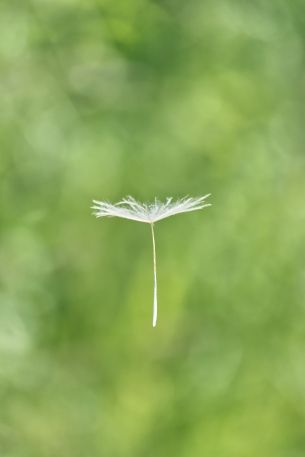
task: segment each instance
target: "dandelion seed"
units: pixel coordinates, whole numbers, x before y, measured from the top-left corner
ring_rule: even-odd
[[[130,196],[115,204],[94,200],[93,213],[97,218],[104,217],[117,217],[141,222],[150,224],[151,230],[153,250],[154,291],[153,310],[153,319],[152,324],[155,328],[157,321],[157,278],[156,255],[156,249],[154,229],[154,224],[159,221],[166,218],[177,214],[199,210],[212,205],[205,202],[206,198],[211,194],[206,195],[198,198],[185,197],[177,201],[173,202],[172,198],[168,198],[164,203],[155,199],[155,202],[151,203],[140,203]]]

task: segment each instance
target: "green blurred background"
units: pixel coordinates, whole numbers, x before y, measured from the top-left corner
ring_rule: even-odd
[[[0,457],[202,457],[305,457],[305,226],[304,185],[305,1],[171,0],[2,0],[0,7],[0,231]],[[92,198],[114,202],[129,194],[142,201],[187,195],[198,196],[211,192],[213,207],[162,221],[156,227],[159,287],[159,319],[157,329],[151,327],[153,290],[152,251],[149,226],[117,219],[98,220],[90,215]]]

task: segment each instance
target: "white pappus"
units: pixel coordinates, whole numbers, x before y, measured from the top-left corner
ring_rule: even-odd
[[[154,283],[153,318],[153,327],[155,327],[157,322],[157,279],[156,256],[156,250],[154,230],[154,224],[159,221],[166,218],[177,214],[199,210],[212,205],[205,201],[211,194],[206,195],[198,198],[185,197],[176,201],[171,198],[167,198],[165,202],[161,202],[156,199],[153,203],[139,203],[132,197],[128,197],[115,204],[111,204],[107,202],[93,200],[94,205],[92,207],[94,214],[97,218],[104,217],[117,217],[141,222],[150,224],[151,230],[153,249]]]

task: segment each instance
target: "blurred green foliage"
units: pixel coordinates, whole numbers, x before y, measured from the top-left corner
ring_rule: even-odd
[[[305,5],[303,1],[174,0],[2,0],[0,7],[0,184],[1,216],[0,267],[0,457],[157,457],[305,457],[305,266],[304,252],[305,230],[304,177]],[[149,226],[121,220],[96,220],[89,212],[92,198],[115,202],[127,194],[144,201],[158,198],[202,195],[212,191],[212,208],[166,220],[156,226],[159,279],[159,319],[157,329],[152,329],[152,256]]]

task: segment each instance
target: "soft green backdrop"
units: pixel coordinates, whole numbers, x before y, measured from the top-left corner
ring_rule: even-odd
[[[171,0],[2,0],[0,7],[0,355],[0,456],[10,457],[305,457],[305,134],[305,1]],[[152,329],[152,252],[149,226],[116,219],[95,220],[89,207],[93,198],[115,202],[127,194],[146,201],[158,198],[202,195],[211,191],[213,207],[162,221],[156,227],[159,273],[159,321],[156,329]]]

